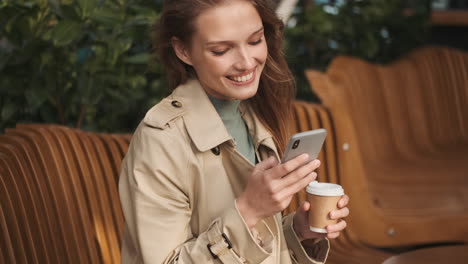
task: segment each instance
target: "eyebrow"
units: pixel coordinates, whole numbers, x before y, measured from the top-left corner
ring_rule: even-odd
[[[234,42],[232,41],[226,40],[224,41],[211,41],[206,43],[207,47],[208,45],[223,44],[228,44]],[[263,25],[261,28],[252,33],[249,37],[250,37],[263,31],[264,29]]]

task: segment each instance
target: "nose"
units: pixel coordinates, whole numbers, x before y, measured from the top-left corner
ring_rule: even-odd
[[[234,65],[235,69],[241,71],[249,70],[255,67],[255,61],[256,61],[253,55],[249,50],[247,47],[240,47],[238,53],[237,59]]]

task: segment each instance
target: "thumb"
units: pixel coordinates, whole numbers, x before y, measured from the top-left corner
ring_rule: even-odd
[[[310,209],[310,203],[308,201],[304,201],[301,205],[297,210],[296,213],[301,215],[301,217],[303,216],[307,216],[308,212]]]

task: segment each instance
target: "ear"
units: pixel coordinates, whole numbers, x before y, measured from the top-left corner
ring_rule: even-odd
[[[172,43],[172,47],[173,47],[177,57],[185,63],[189,65],[192,65],[191,59],[187,48],[185,44],[179,39],[176,37],[172,37],[171,41]]]

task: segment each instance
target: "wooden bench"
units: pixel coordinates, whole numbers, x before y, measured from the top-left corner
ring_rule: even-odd
[[[387,248],[437,243],[468,242],[468,53],[446,48],[426,47],[415,51],[387,66],[370,64],[356,58],[346,57],[336,57],[325,74],[308,70],[306,74],[312,87],[331,114],[337,147],[338,179],[352,199],[349,207],[352,213],[348,220],[352,243],[379,248]]]
[[[15,129],[7,129],[5,134],[0,137],[0,263],[120,263],[121,232],[124,220],[121,211],[117,187],[121,161],[127,150],[131,135],[123,135],[92,133],[56,125],[33,125],[19,124]],[[309,130],[315,128],[327,128],[328,134],[320,159],[324,162],[318,172],[321,181],[337,181],[336,145],[331,121],[328,111],[321,106],[297,101],[294,106],[295,125],[291,129],[291,133]],[[295,211],[300,202],[305,199],[305,191],[298,194],[285,213]],[[331,255],[339,260],[346,256],[345,250],[339,247],[338,243]],[[385,259],[389,255],[384,255],[379,259]]]
[[[323,101],[323,105],[296,101],[294,105],[294,122],[291,133],[326,127],[328,135],[320,157],[322,165],[318,172],[320,181],[341,183],[351,198],[351,215],[346,219],[349,225],[339,238],[331,241],[332,247],[327,263],[369,264],[382,262],[394,254],[381,249],[441,242],[466,242],[468,235],[467,189],[468,143],[468,59],[465,53],[447,49],[427,48],[415,52],[387,66],[372,65],[353,58],[341,57],[334,61],[326,74],[309,71],[307,75],[314,89]],[[19,124],[16,128],[7,130],[5,135],[0,135],[0,263],[120,263],[121,232],[123,221],[117,190],[118,177],[121,161],[127,150],[131,135],[98,134],[54,125],[33,125]],[[306,196],[302,190],[283,213],[294,212]]]

